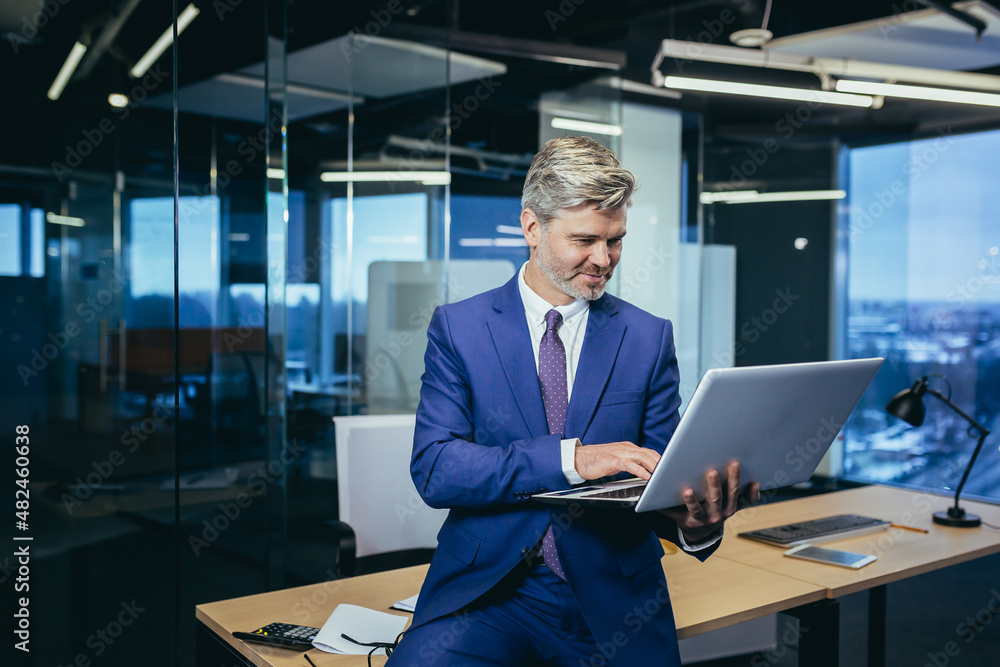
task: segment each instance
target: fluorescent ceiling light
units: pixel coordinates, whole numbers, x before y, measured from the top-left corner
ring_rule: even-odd
[[[266,170],[268,179],[281,180],[285,179],[285,170],[278,168],[269,168]]]
[[[142,77],[156,61],[173,43],[173,26],[171,25],[156,41],[148,51],[135,65],[130,71],[130,75],[134,78]],[[178,37],[201,11],[193,4],[189,4],[177,18],[177,31]]]
[[[323,172],[320,176],[321,182],[417,182],[427,185],[448,185],[451,181],[451,174],[446,171],[429,171],[425,172],[415,171],[356,171],[354,172]]]
[[[878,80],[891,80],[935,86],[951,86],[981,90],[1000,91],[1000,76],[976,73],[835,58],[815,57],[791,53],[774,52],[766,49],[754,49],[667,39],[662,41],[660,49],[653,63],[653,83],[660,85],[663,74],[658,70],[664,59],[668,58],[730,64],[811,73],[821,78],[827,77]]]
[[[811,191],[795,191],[760,193],[756,191],[737,191],[710,193],[702,193],[700,200],[703,204],[720,203],[730,204],[805,201],[837,200],[846,198],[846,190],[813,190]]]
[[[45,218],[47,222],[51,223],[76,227],[83,227],[85,224],[85,220],[81,218],[65,216],[59,215],[51,212],[47,212]]]
[[[835,104],[859,107],[871,107],[875,101],[871,96],[850,94],[817,90],[703,79],[684,77],[666,76],[663,84],[666,88],[767,98],[774,99]]]
[[[80,42],[76,42],[73,47],[69,55],[61,68],[47,93],[47,97],[51,100],[55,101],[59,99],[66,85],[82,59],[87,49],[85,45]]]
[[[700,193],[700,201],[704,204],[710,204],[718,202],[725,202],[733,200],[740,200],[753,198],[759,195],[758,190],[746,190],[744,191],[705,192]]]
[[[522,247],[527,245],[527,241],[523,238],[495,237],[497,238],[464,238],[459,240],[460,247]]]
[[[512,234],[520,236],[523,234],[521,226],[505,225],[496,225],[496,232],[506,234]]]
[[[876,82],[847,80],[841,79],[836,82],[836,89],[843,92],[858,93],[931,101],[992,106],[1000,106],[1000,95],[996,94],[968,91]]]
[[[655,86],[615,76],[599,78],[592,83],[599,85],[606,86],[616,90],[632,93],[654,96],[669,99],[682,99],[682,94],[678,92],[664,89],[662,86]]]
[[[550,121],[553,128],[572,131],[588,132],[611,136],[620,136],[623,128],[619,125],[615,125],[592,122],[559,117],[555,117]]]

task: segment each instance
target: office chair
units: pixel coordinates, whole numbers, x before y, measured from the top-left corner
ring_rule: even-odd
[[[410,477],[409,464],[416,416],[412,415],[375,415],[334,417],[340,521],[354,530],[356,547],[355,573],[378,571],[428,562],[437,544],[437,534],[448,512],[430,508],[421,499]],[[349,560],[349,556],[341,558],[343,570]]]

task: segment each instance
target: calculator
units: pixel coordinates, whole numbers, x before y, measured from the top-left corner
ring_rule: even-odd
[[[251,632],[232,632],[233,636],[244,641],[271,644],[293,649],[306,650],[312,647],[312,642],[319,632],[319,628],[283,623],[272,623]]]

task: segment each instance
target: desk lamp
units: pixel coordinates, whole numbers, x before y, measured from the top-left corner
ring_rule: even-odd
[[[990,432],[957,406],[950,399],[950,382],[948,396],[928,387],[928,376],[924,376],[909,388],[898,393],[887,404],[886,411],[914,426],[918,427],[922,425],[925,415],[925,407],[921,398],[926,394],[934,396],[942,401],[979,431],[979,440],[956,491],[954,505],[946,510],[933,513],[933,522],[949,526],[970,528],[980,526],[981,520],[979,516],[967,513],[959,505],[960,494],[983,445],[985,439]],[[947,382],[946,376],[940,376]]]

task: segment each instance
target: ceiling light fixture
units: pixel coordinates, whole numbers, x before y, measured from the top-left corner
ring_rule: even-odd
[[[87,50],[87,46],[78,41],[74,45],[69,55],[57,75],[46,95],[50,100],[55,101],[59,99],[66,85],[76,69]]]
[[[609,136],[621,136],[622,132],[622,126],[616,125],[592,122],[560,117],[555,117],[551,119],[551,127],[564,130],[594,133]]]
[[[461,247],[523,247],[527,245],[526,239],[521,238],[497,237],[495,238],[464,238],[458,240]]]
[[[128,98],[124,94],[118,93],[113,93],[108,96],[108,101],[111,106],[117,108],[122,108],[128,105]]]
[[[738,47],[668,39],[663,41],[652,65],[652,84],[662,85],[663,74],[658,70],[665,59],[675,59],[683,62],[692,61],[727,64],[810,73],[828,82],[831,77],[846,79],[890,80],[934,86],[947,86],[1000,92],[1000,76],[977,73],[863,61],[848,59],[815,57],[797,54],[775,52],[764,49],[749,49]]]
[[[858,93],[930,101],[989,106],[1000,106],[1000,95],[996,94],[958,90],[865,81],[858,81],[841,79],[836,82],[836,90],[849,93]]]
[[[274,180],[283,180],[285,177],[285,170],[278,168],[268,168],[266,171],[267,178]]]
[[[773,38],[773,34],[770,30],[758,28],[752,28],[732,32],[729,37],[730,41],[739,47],[746,48],[761,47]]]
[[[324,172],[320,174],[320,180],[327,183],[336,182],[418,182],[425,185],[448,185],[451,181],[451,174],[446,171],[430,171],[426,172],[410,171],[355,171],[353,172]]]
[[[759,192],[756,190],[746,190],[742,191],[705,192],[700,193],[700,202],[703,204],[710,204],[720,202],[725,202],[733,200],[743,200],[752,198],[758,196]]]
[[[663,83],[663,87],[693,91],[738,95],[774,99],[832,104],[860,107],[872,107],[876,101],[870,96],[827,91],[725,81],[673,76],[665,76]]]
[[[148,51],[139,60],[131,70],[129,75],[135,78],[141,78],[156,61],[173,43],[173,26],[171,25],[156,41]],[[200,11],[194,4],[189,4],[177,18],[177,31],[178,37],[194,19],[199,15]]]
[[[51,212],[47,212],[45,218],[48,223],[77,227],[81,227],[85,226],[85,220],[81,218],[59,215]]]
[[[846,190],[813,190],[811,191],[795,191],[760,193],[756,191],[735,191],[711,193],[703,192],[699,198],[702,204],[722,203],[727,204],[762,203],[800,201],[840,200],[846,198]]]

